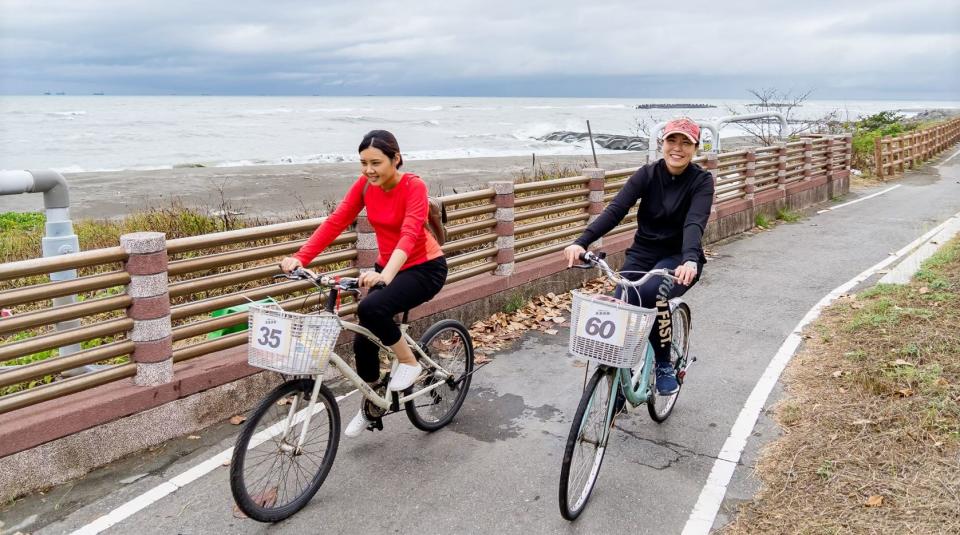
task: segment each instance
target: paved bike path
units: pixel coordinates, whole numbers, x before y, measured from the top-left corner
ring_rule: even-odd
[[[644,407],[620,417],[590,504],[577,522],[571,524],[561,519],[556,500],[562,449],[583,383],[583,367],[566,357],[566,330],[554,336],[532,332],[476,375],[469,397],[454,424],[434,434],[417,432],[401,413],[387,418],[385,431],[341,440],[338,456],[328,479],[311,504],[288,521],[270,526],[234,517],[225,467],[221,468],[149,506],[107,531],[111,533],[412,533],[595,533],[640,528],[640,532],[679,533],[685,524],[719,450],[750,391],[787,335],[802,317],[824,295],[960,210],[960,160],[959,156],[938,168],[928,167],[899,181],[900,187],[882,195],[718,246],[699,285],[687,297],[693,309],[692,353],[698,357],[671,418],[660,426],[650,420]],[[35,533],[63,533],[79,528],[199,462],[202,452],[119,489]],[[757,489],[751,473],[757,447],[776,436],[776,427],[762,417],[728,491],[727,500],[716,525],[724,523],[723,513]],[[354,395],[341,402],[343,425],[356,412],[360,398]],[[232,436],[210,446],[205,453],[209,457],[232,445]],[[849,196],[845,201],[885,189],[878,188]]]

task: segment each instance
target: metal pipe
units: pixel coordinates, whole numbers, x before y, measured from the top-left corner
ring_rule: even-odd
[[[45,227],[45,236],[41,239],[42,257],[51,257],[75,253],[80,251],[78,238],[73,229],[69,213],[69,188],[63,176],[52,170],[28,171],[0,171],[0,193],[4,194],[43,193],[46,220]],[[49,274],[50,280],[55,282],[77,279],[77,269],[68,269]],[[76,294],[53,298],[53,307],[73,305],[76,301]],[[56,327],[58,331],[80,328],[80,319],[57,322]],[[80,351],[80,344],[76,343],[59,347],[59,356],[63,357]],[[90,372],[93,367],[82,367],[67,372],[76,374]]]

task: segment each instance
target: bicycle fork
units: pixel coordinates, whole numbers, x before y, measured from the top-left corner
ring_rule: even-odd
[[[309,402],[303,413],[298,416],[298,411],[301,398],[298,396],[293,398],[288,413],[281,436],[280,445],[280,450],[293,456],[300,455],[304,444],[311,419],[314,413],[314,409],[319,396],[319,392],[322,381],[322,376],[317,376],[314,383]],[[303,425],[299,433],[296,444],[291,444],[289,440],[291,432],[299,418]]]

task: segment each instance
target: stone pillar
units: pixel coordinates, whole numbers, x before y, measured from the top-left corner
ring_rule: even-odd
[[[717,153],[709,152],[706,156],[705,169],[713,175],[714,184],[716,185],[719,164],[718,163],[718,158]],[[715,214],[717,202],[716,187],[713,202],[711,206],[711,214]]]
[[[121,245],[129,256],[124,267],[132,279],[126,291],[133,301],[126,314],[135,322],[129,335],[135,346],[132,356],[137,368],[134,383],[139,386],[153,386],[173,381],[172,334],[167,269],[167,256],[164,233],[152,232],[137,232],[120,236]]]
[[[803,181],[809,181],[812,177],[812,148],[813,140],[809,138],[802,138],[803,148]]]
[[[514,191],[514,183],[510,181],[491,181],[488,186],[495,191],[495,217],[496,223],[495,232],[497,236],[495,244],[497,251],[496,259],[497,265],[494,274],[500,276],[507,276],[512,274],[514,270],[514,202],[515,198]]]
[[[753,205],[755,194],[756,154],[754,150],[748,150],[745,156],[746,161],[745,180],[744,188],[745,194],[744,198],[752,203]]]
[[[778,166],[777,167],[777,188],[785,191],[786,183],[787,148],[786,144],[782,143],[778,144],[777,155]]]
[[[581,172],[588,178],[589,200],[587,225],[593,223],[599,216],[605,208],[604,196],[605,176],[605,170],[598,168],[586,168]],[[590,249],[598,249],[602,247],[602,237],[591,244]]]
[[[357,257],[353,264],[362,272],[373,270],[376,261],[379,255],[378,246],[375,233],[365,213],[358,216],[356,220],[356,225],[357,239],[356,243]]]

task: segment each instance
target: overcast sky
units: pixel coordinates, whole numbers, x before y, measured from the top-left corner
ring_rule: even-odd
[[[773,87],[795,91],[814,89],[814,98],[890,98],[960,100],[960,0],[878,0],[714,1],[492,0],[349,1],[335,0],[0,0],[0,94],[33,94],[49,92],[126,94],[433,95],[641,97],[745,97],[745,88]]]

